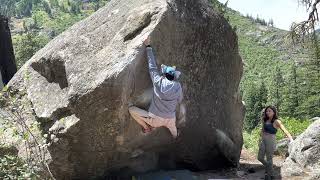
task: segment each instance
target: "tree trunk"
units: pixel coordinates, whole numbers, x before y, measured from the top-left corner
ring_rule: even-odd
[[[0,63],[0,67],[2,80],[0,87],[1,85],[2,87],[2,82],[3,82],[4,85],[8,83],[15,73],[16,73],[17,69],[15,61],[14,53],[12,43],[10,30],[8,24],[8,19],[5,17],[0,15]]]

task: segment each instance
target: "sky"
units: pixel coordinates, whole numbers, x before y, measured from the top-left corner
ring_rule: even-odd
[[[258,14],[260,19],[261,18],[266,20],[273,19],[275,27],[286,30],[289,30],[292,22],[299,22],[303,20],[307,20],[308,14],[305,7],[301,5],[299,5],[298,0],[229,0],[228,7],[238,11],[244,15],[248,14],[256,18]],[[224,3],[228,0],[219,0],[220,2]]]

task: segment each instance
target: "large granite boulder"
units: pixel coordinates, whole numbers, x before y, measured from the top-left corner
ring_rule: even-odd
[[[281,174],[284,176],[298,176],[308,174],[313,177],[317,177],[320,176],[320,124],[320,120],[315,121],[300,135],[294,141],[289,147],[289,157],[287,157],[281,169]]]
[[[237,36],[226,20],[212,9],[207,1],[201,0],[112,0],[103,8],[84,20],[76,24],[50,42],[30,59],[18,72],[9,84],[12,90],[25,91],[26,96],[33,106],[35,119],[41,123],[41,129],[47,140],[49,154],[48,159],[50,170],[57,179],[85,179],[110,175],[121,175],[161,168],[175,169],[184,168],[195,170],[203,170],[218,167],[237,165],[242,145],[242,129],[244,110],[238,90],[243,68],[241,58],[238,51]],[[141,134],[141,129],[128,113],[128,104],[132,103],[142,108],[148,108],[152,91],[152,87],[147,67],[146,53],[142,42],[147,35],[151,36],[152,43],[158,64],[176,65],[182,74],[180,79],[183,87],[185,109],[178,113],[177,125],[179,130],[179,137],[174,141],[166,128],[159,128],[147,135]]]

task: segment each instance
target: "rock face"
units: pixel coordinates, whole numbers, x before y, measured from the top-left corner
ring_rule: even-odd
[[[289,138],[286,138],[279,140],[276,145],[276,150],[275,148],[274,154],[279,155],[285,155],[287,158],[288,154],[288,147],[290,143],[289,140]]]
[[[8,24],[8,19],[0,14],[0,40],[1,38],[0,45],[0,68],[1,72],[0,77],[1,82],[0,83],[0,87],[2,87],[2,83],[7,84],[14,75],[15,74],[17,70],[14,56],[12,43],[10,30]]]
[[[121,175],[161,168],[187,168],[195,170],[203,170],[226,166],[237,165],[242,145],[242,129],[244,110],[238,91],[239,84],[242,73],[242,60],[238,53],[237,36],[225,19],[210,8],[207,1],[191,0],[174,0],[170,1],[160,0],[113,0],[93,15],[73,26],[53,40],[31,58],[15,76],[9,86],[14,89],[25,89],[28,99],[32,102],[36,118],[41,122],[42,131],[48,135],[51,171],[57,179],[61,179],[98,177],[121,173]],[[152,86],[147,67],[146,53],[142,42],[147,35],[151,36],[152,43],[158,64],[176,65],[182,73],[181,79],[184,95],[185,113],[179,113],[177,124],[180,136],[174,141],[166,128],[160,128],[147,135],[141,134],[141,129],[128,113],[128,102],[143,108],[148,108],[152,90]]]
[[[302,174],[307,173],[314,177],[320,176],[320,160],[319,162],[320,156],[320,120],[317,120],[308,127],[305,132],[298,136],[294,141],[289,147],[289,155],[283,165],[281,169],[282,175],[287,176],[304,175]]]

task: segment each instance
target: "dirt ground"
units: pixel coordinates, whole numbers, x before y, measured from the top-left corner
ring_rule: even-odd
[[[261,163],[257,160],[257,158],[255,154],[245,149],[243,149],[241,153],[240,162],[240,166],[237,168],[225,170],[219,170],[203,172],[195,173],[196,179],[202,180],[225,179],[238,179],[255,180],[259,180],[259,179],[263,180],[265,176],[265,170]],[[273,160],[275,176],[275,179],[280,180],[302,180],[307,178],[306,176],[284,177],[281,176],[281,167],[284,161],[285,161],[285,157],[279,156],[274,156]]]

